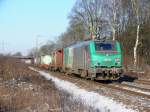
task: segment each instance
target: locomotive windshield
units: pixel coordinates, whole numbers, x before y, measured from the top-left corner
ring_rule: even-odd
[[[112,51],[116,51],[115,44],[114,42],[95,42],[95,50],[98,51],[103,52]]]

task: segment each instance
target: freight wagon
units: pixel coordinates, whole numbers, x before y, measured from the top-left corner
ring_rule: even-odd
[[[41,55],[43,56],[36,57],[34,62],[37,66],[38,65],[43,68],[48,69],[50,64],[52,63],[52,59],[51,55]]]
[[[50,66],[50,70],[57,71],[62,71],[63,65],[63,49],[58,49],[60,50],[55,50],[57,51],[52,52],[51,57],[52,55],[52,64]]]
[[[82,77],[93,79],[102,80],[114,80],[119,78],[123,71],[122,66],[122,58],[121,49],[120,45],[118,41],[103,41],[105,42],[93,40],[87,40],[89,41],[85,41],[77,43],[68,47],[64,48],[63,67],[63,71],[70,73],[74,73],[79,75]]]

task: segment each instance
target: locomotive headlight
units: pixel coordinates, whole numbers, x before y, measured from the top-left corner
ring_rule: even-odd
[[[99,61],[94,61],[94,65],[96,68],[100,66],[101,65]]]
[[[94,60],[94,65],[97,66],[101,65],[100,64],[100,63],[97,59],[95,62]]]
[[[98,60],[94,61],[95,65],[97,65],[98,61],[96,61]]]
[[[120,58],[116,58],[115,60],[116,62],[120,62]]]

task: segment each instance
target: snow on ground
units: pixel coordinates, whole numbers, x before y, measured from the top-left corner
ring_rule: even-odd
[[[92,92],[87,91],[84,89],[82,89],[78,87],[74,84],[70,82],[63,80],[57,78],[52,76],[48,73],[42,71],[38,71],[35,69],[30,67],[30,69],[31,69],[38,72],[48,80],[52,80],[55,84],[58,89],[61,90],[62,90],[72,95],[73,96],[73,100],[79,101],[80,102],[84,104],[85,106],[92,107],[92,108],[101,112],[137,112],[134,110],[130,109],[126,107],[121,103],[119,103],[111,99],[94,92],[90,91]]]

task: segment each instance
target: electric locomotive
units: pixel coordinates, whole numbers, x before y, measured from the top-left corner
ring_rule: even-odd
[[[123,72],[123,68],[122,61],[123,61],[122,56],[120,44],[118,41],[112,41],[108,40],[104,41],[96,40],[89,40],[85,41],[79,42],[68,47],[64,48],[63,65],[63,71],[80,75],[81,77],[93,79],[98,80],[114,80],[118,79]]]

